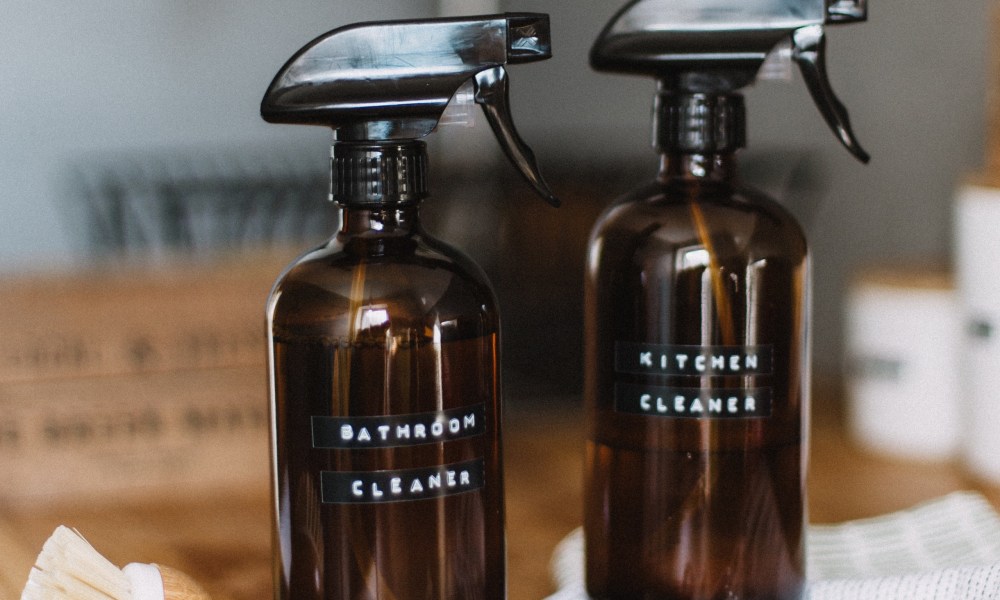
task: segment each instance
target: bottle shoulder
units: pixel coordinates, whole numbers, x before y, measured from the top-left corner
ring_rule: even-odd
[[[378,244],[366,243],[362,252],[348,240],[334,238],[330,243],[307,253],[289,266],[273,287],[268,305],[268,321],[273,334],[345,337],[361,328],[407,328],[418,332],[429,331],[437,324],[447,323],[458,338],[495,332],[498,326],[495,296],[485,275],[479,267],[457,250],[435,239],[424,236],[410,236],[407,250],[378,248]]]
[[[591,247],[601,249],[610,246],[627,246],[637,250],[653,246],[667,251],[708,245],[719,248],[723,247],[757,257],[777,256],[806,257],[807,243],[802,228],[788,210],[770,196],[748,187],[715,184],[705,185],[682,183],[669,184],[653,181],[620,197],[601,214],[592,230]]]

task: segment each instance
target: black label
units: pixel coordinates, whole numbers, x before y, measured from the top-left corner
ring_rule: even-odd
[[[485,404],[471,406],[437,412],[371,417],[338,417],[312,416],[313,449],[343,449],[399,447],[441,442],[482,435],[485,430]]]
[[[617,342],[615,355],[617,373],[665,375],[719,376],[726,375],[748,375],[771,374],[773,367],[773,347],[769,345],[759,346],[704,346],[645,344],[624,342]]]
[[[772,391],[770,387],[748,388],[697,388],[654,386],[637,384],[615,383],[615,406],[617,411],[626,413],[673,418],[718,419],[764,418],[772,415]]]
[[[403,470],[393,470],[362,472],[321,472],[321,498],[323,503],[336,504],[372,504],[422,500],[460,494],[484,488],[484,462],[482,458],[474,460],[435,467]]]

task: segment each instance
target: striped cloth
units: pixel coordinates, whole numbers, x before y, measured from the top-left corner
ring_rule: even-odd
[[[1000,600],[1000,518],[986,499],[973,492],[958,492],[908,510],[874,518],[833,525],[811,525],[807,534],[808,600]],[[559,591],[547,600],[586,600],[583,584],[583,532],[578,528],[557,546],[551,565],[554,581]]]

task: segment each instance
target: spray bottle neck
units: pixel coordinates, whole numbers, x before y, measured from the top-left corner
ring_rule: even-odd
[[[387,249],[386,245],[405,238],[409,238],[422,232],[419,215],[419,206],[415,204],[407,205],[346,205],[341,207],[341,212],[339,236],[341,241],[353,245],[354,249],[365,254],[384,254]],[[397,243],[396,250],[401,250]]]
[[[403,141],[367,142],[338,142],[333,145],[331,199],[346,208],[391,208],[417,205],[427,194],[426,180],[427,162],[426,144],[421,141],[407,140]]]
[[[715,182],[726,184],[731,184],[738,180],[738,174],[737,161],[734,152],[706,154],[678,153],[663,153],[660,158],[660,165],[658,179],[665,183],[678,180],[697,181],[704,183]]]

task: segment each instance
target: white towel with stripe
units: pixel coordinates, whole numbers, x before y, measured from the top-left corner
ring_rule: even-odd
[[[973,492],[957,492],[908,510],[873,518],[832,525],[811,525],[807,532],[808,600],[1000,600],[1000,518],[986,499]],[[583,581],[583,533],[578,528],[558,545],[552,560],[552,573],[558,591],[547,600],[586,600]]]

